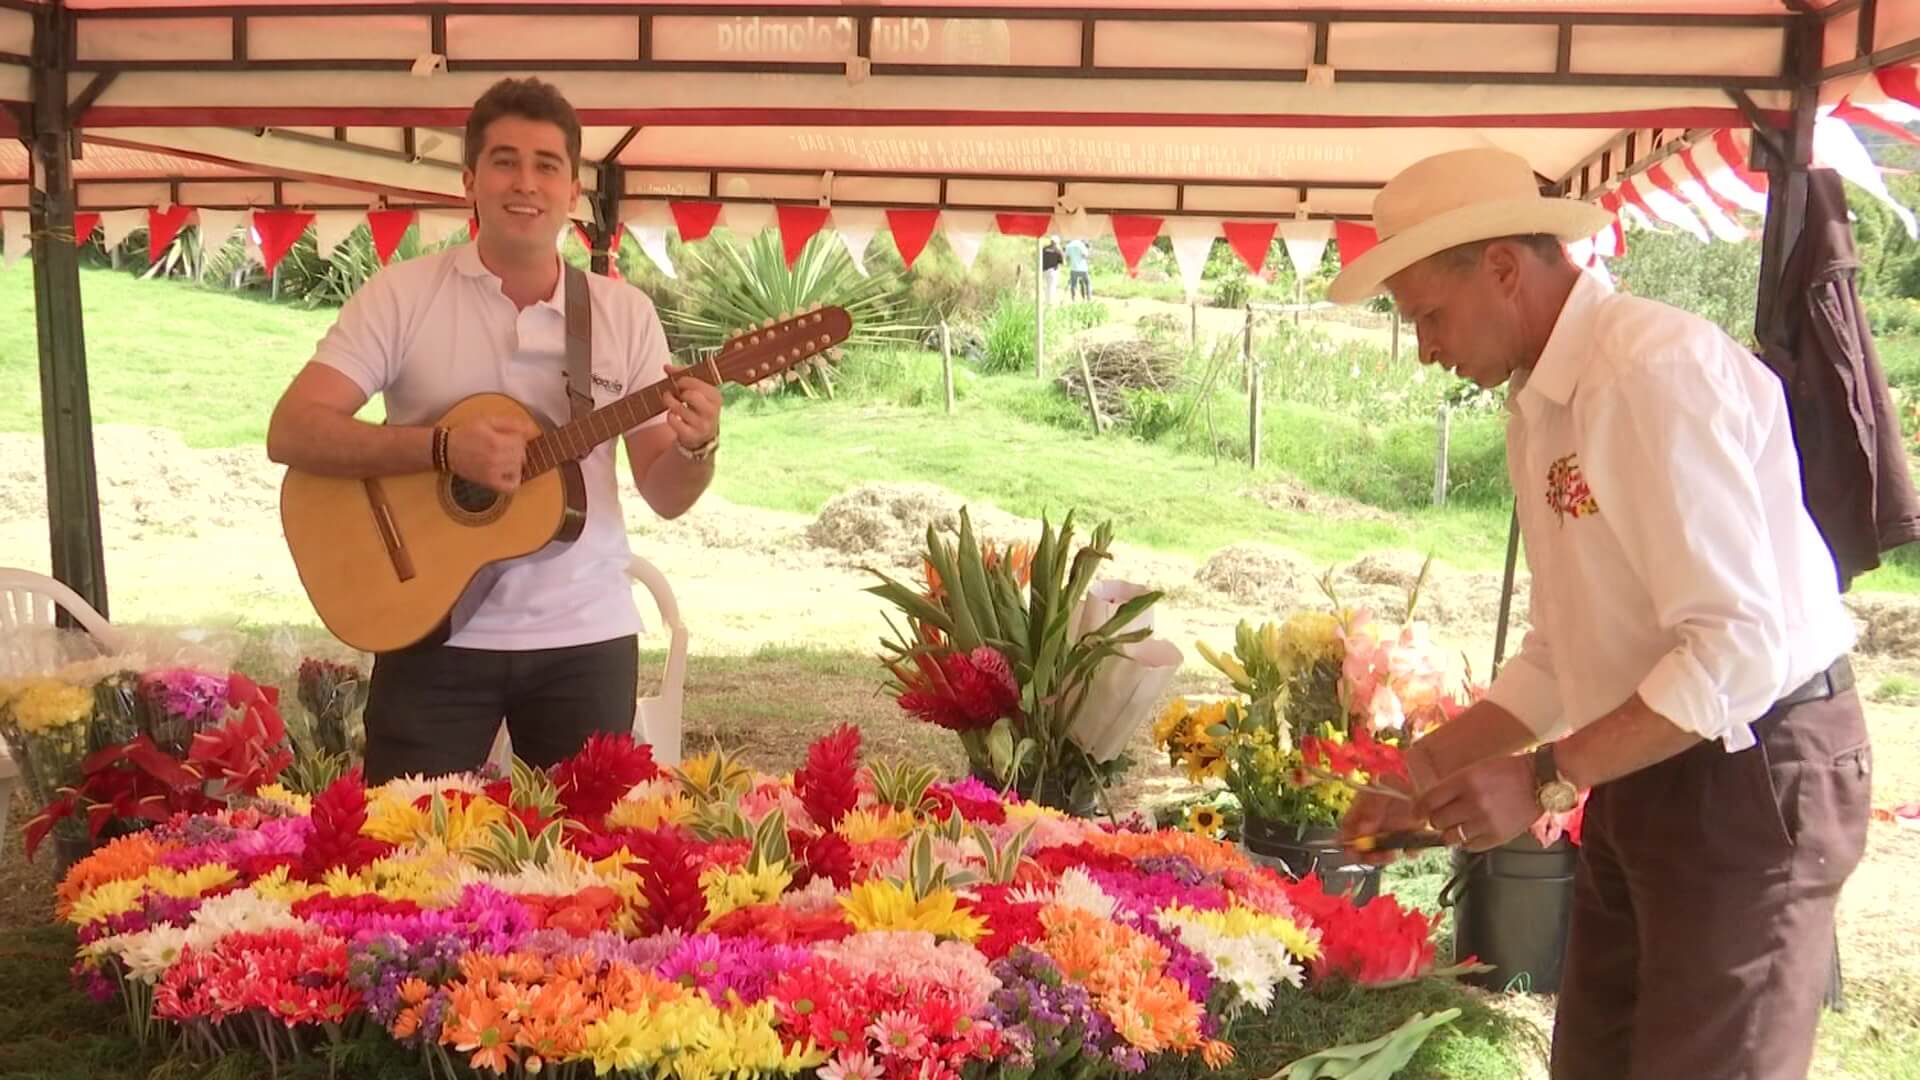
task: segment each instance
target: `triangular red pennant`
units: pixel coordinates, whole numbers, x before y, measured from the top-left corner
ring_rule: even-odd
[[[1009,236],[1021,236],[1038,238],[1046,235],[1052,220],[1050,214],[1032,213],[997,213],[996,220],[998,229],[1001,234]]]
[[[576,237],[582,247],[590,254],[594,251],[590,233],[584,224],[576,221],[572,223]]]
[[[706,238],[715,226],[722,204],[701,202],[670,202],[669,206],[674,218],[682,243],[690,243]]]
[[[1334,231],[1341,267],[1345,267],[1378,243],[1377,232],[1371,226],[1349,221],[1334,221]]]
[[[101,214],[97,212],[82,212],[74,214],[74,238],[76,247],[84,246],[101,223]]]
[[[469,242],[476,241],[480,233],[480,224],[477,215],[470,215],[468,226],[468,238]]]
[[[1889,97],[1920,108],[1920,66],[1910,65],[1891,65],[1875,71],[1875,77],[1883,92]]]
[[[790,270],[801,252],[816,233],[824,227],[830,212],[829,208],[820,206],[777,205],[776,212],[786,264]]]
[[[1869,110],[1854,104],[1846,97],[1833,110],[1833,116],[1849,123],[1873,128],[1882,133],[1911,144],[1920,145],[1920,135]]]
[[[1613,237],[1613,257],[1625,256],[1627,250],[1624,235],[1624,229],[1620,216],[1623,204],[1621,197],[1616,192],[1605,192],[1597,201],[1600,206],[1614,215],[1611,230]]]
[[[905,268],[910,269],[927,244],[938,222],[939,211],[934,209],[888,209],[886,213],[889,228]]]
[[[1117,244],[1130,277],[1136,273],[1139,260],[1157,236],[1162,226],[1162,218],[1150,216],[1113,215],[1110,220]]]
[[[268,273],[272,273],[279,263],[314,219],[312,212],[276,210],[278,211],[256,210],[253,215],[253,226],[259,237],[259,245],[263,264]]]
[[[415,210],[370,210],[367,215],[370,232],[378,259],[383,266],[390,261],[415,218]]]
[[[1261,273],[1271,248],[1271,243],[1277,227],[1276,222],[1245,222],[1227,221],[1222,223],[1223,234],[1230,247],[1243,261],[1250,272],[1257,275]]]
[[[153,207],[149,209],[148,217],[149,239],[148,245],[150,262],[156,260],[166,251],[193,213],[193,208],[174,205],[163,211]]]
[[[1730,129],[1720,129],[1714,134],[1713,143],[1722,160],[1733,172],[1735,176],[1756,192],[1764,193],[1768,191],[1769,179],[1766,173],[1757,171],[1748,167],[1746,154],[1742,153]]]

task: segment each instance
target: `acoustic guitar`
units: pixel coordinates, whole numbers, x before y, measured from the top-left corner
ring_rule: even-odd
[[[434,471],[360,479],[320,476],[289,468],[281,490],[281,518],[286,539],[303,587],[328,630],[347,645],[370,652],[393,651],[446,635],[449,614],[475,577],[492,563],[531,554],[551,543],[577,540],[585,521],[588,497],[578,462],[599,445],[663,412],[669,380],[662,379],[563,426],[554,426],[510,396],[491,392],[466,397],[434,422],[450,429],[481,415],[518,415],[533,421],[544,433],[528,442],[519,487],[508,494]],[[850,336],[853,321],[845,308],[823,307],[737,335],[686,375],[719,387],[725,381],[747,386],[794,370]]]

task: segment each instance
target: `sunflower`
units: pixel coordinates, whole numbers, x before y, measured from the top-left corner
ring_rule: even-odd
[[[1190,811],[1187,822],[1188,830],[1196,834],[1210,836],[1216,836],[1223,824],[1223,817],[1215,808],[1197,807]]]

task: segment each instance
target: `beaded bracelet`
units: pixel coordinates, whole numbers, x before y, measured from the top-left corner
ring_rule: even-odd
[[[440,473],[450,472],[450,433],[447,428],[435,426],[432,432],[432,450],[433,468]]]

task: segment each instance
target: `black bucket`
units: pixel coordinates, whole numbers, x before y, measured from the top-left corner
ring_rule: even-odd
[[[1277,869],[1298,880],[1317,872],[1326,892],[1335,895],[1349,895],[1356,906],[1363,905],[1379,894],[1381,868],[1349,860],[1339,841],[1337,828],[1322,826],[1302,827],[1248,815],[1242,824],[1242,845],[1254,861]]]
[[[1520,989],[1538,993],[1554,993],[1558,990],[1573,901],[1573,883],[1578,851],[1564,836],[1544,850],[1530,833],[1476,856],[1456,848],[1454,858],[1455,876],[1441,896],[1442,904],[1454,907],[1454,956],[1460,960],[1473,956],[1494,970],[1462,976],[1466,981],[1493,990]]]

